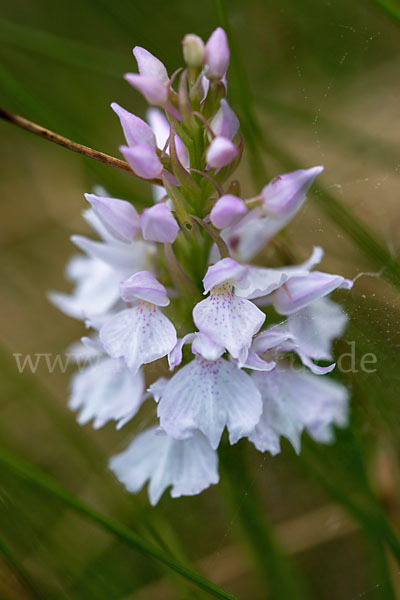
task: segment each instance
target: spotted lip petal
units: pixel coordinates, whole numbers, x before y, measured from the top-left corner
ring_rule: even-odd
[[[172,486],[170,494],[173,498],[196,495],[219,481],[218,468],[218,455],[211,447],[205,436],[199,432],[195,432],[191,438],[184,440],[176,440],[158,431],[155,426],[144,431],[134,438],[126,450],[110,459],[110,467],[116,476],[130,492],[137,492],[149,481],[148,493],[151,504],[155,506],[168,486]]]
[[[250,301],[238,297],[233,294],[229,286],[225,285],[213,287],[210,297],[197,304],[193,310],[193,319],[199,331],[205,334],[215,343],[227,349],[233,358],[243,361],[246,359],[246,353],[251,344],[253,336],[258,332],[265,320],[265,314]]]
[[[121,311],[107,321],[100,330],[100,339],[107,353],[114,358],[123,358],[131,371],[136,372],[142,364],[147,364],[165,356],[172,350],[177,341],[175,328],[169,319],[159,311],[155,305],[143,301],[132,308]]]
[[[235,443],[253,429],[261,416],[261,396],[249,375],[221,357],[215,361],[208,361],[199,356],[178,371],[169,381],[161,395],[157,410],[160,420],[160,424],[167,434],[177,439],[186,439],[192,436],[194,431],[199,430],[207,436],[213,448],[217,449],[224,427],[227,427],[231,444]]]

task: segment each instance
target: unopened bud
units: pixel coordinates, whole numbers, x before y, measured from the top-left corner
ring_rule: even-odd
[[[183,46],[183,54],[185,62],[188,67],[192,67],[197,68],[202,66],[204,54],[204,49],[205,49],[203,40],[198,36],[194,34],[187,34],[184,38],[182,42]]]

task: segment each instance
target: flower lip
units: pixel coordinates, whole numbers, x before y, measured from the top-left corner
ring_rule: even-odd
[[[169,304],[169,300],[167,296],[166,288],[148,271],[140,271],[131,276],[129,279],[121,283],[120,289],[122,299],[127,302],[131,302],[137,299],[143,300],[158,306],[166,306]]]
[[[227,258],[222,259],[213,265],[209,267],[203,281],[205,291],[204,294],[206,294],[214,287],[232,280],[232,286],[237,282],[243,282],[247,275],[249,269],[245,266],[241,265],[228,256]]]

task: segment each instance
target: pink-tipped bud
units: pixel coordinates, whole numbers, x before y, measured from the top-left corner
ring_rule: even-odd
[[[152,179],[157,177],[161,174],[162,168],[162,164],[157,155],[153,147],[149,145],[137,145],[133,147],[121,146],[120,150],[129,164],[135,174],[145,179]]]
[[[233,225],[239,222],[241,218],[247,213],[247,207],[244,201],[238,197],[230,194],[227,194],[220,197],[215,204],[210,213],[210,220],[214,226],[220,229]]]
[[[208,148],[206,155],[207,164],[209,168],[221,168],[232,162],[238,153],[238,149],[234,143],[227,138],[220,136],[216,136]]]
[[[123,242],[130,243],[140,230],[139,216],[133,205],[126,201],[114,198],[102,197],[92,194],[84,194],[87,200],[108,231],[116,238]]]
[[[221,80],[225,75],[229,65],[230,54],[227,37],[225,32],[222,28],[218,27],[211,35],[206,44],[203,63],[205,76],[210,80]]]
[[[168,86],[156,77],[149,75],[142,75],[131,73],[125,75],[125,80],[129,83],[143,95],[150,104],[159,106],[163,106],[167,103],[168,97]]]
[[[129,279],[121,283],[120,290],[122,299],[129,302],[139,299],[149,302],[158,306],[167,306],[169,302],[166,289],[149,271],[140,271],[131,276]]]
[[[116,113],[120,120],[127,143],[130,146],[134,146],[140,144],[148,145],[156,148],[156,142],[154,133],[151,127],[143,120],[126,110],[116,103],[114,101],[111,105],[112,110]]]
[[[239,128],[239,121],[236,115],[229,105],[226,99],[221,99],[220,108],[212,120],[210,124],[212,129],[216,136],[221,136],[229,139],[233,139],[237,132]]]
[[[281,175],[272,180],[268,185],[264,187],[261,193],[264,210],[273,217],[282,218],[288,218],[294,215],[299,209],[305,200],[306,195],[317,175],[323,171],[323,166],[317,166],[309,169],[299,170],[289,173]]]
[[[183,48],[183,54],[185,62],[189,67],[198,68],[202,66],[205,48],[203,40],[198,36],[194,34],[186,34],[182,42]]]
[[[173,243],[178,235],[179,227],[172,213],[164,203],[159,203],[147,209],[144,209],[140,217],[140,224],[142,231],[143,238],[146,240],[164,243],[166,242]]]

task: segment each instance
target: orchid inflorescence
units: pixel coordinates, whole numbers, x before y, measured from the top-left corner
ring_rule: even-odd
[[[158,423],[138,434],[124,452],[112,458],[109,466],[129,491],[138,492],[148,480],[150,501],[154,505],[169,486],[173,497],[196,494],[219,481],[217,448],[226,427],[230,445],[246,436],[260,452],[280,453],[280,437],[285,436],[299,453],[301,433],[305,430],[316,441],[328,443],[333,439],[333,425],[346,425],[349,394],[344,386],[325,376],[335,365],[320,366],[319,361],[332,361],[332,341],[343,332],[347,319],[341,308],[326,296],[338,288],[349,289],[353,283],[343,277],[312,270],[322,259],[322,249],[316,246],[307,262],[278,268],[253,265],[252,260],[300,209],[316,176],[324,169],[319,166],[275,177],[255,198],[242,199],[239,182],[230,179],[240,160],[243,148],[238,119],[226,100],[229,49],[225,32],[218,27],[205,45],[198,35],[186,35],[182,43],[186,68],[176,71],[170,79],[163,63],[143,48],[133,49],[140,73],[124,76],[151,104],[146,122],[113,102],[112,108],[119,118],[127,142],[120,149],[135,175],[152,183],[154,203],[139,214],[131,203],[104,195],[86,194],[91,207],[83,215],[100,238],[98,242],[76,234],[71,240],[87,254],[73,257],[67,266],[67,277],[77,285],[71,295],[51,292],[51,300],[68,315],[83,320],[94,332],[74,347],[79,357],[93,360],[72,377],[70,408],[79,410],[79,423],[92,421],[96,429],[113,419],[119,429],[137,414],[147,397],[156,400]],[[157,379],[146,390],[143,366],[167,357],[171,376]],[[303,366],[294,368],[288,359],[296,355]],[[265,328],[266,315],[272,323]]]

